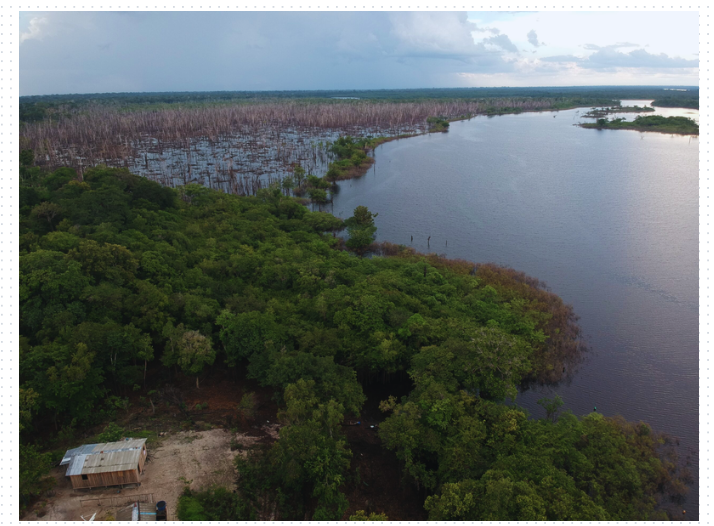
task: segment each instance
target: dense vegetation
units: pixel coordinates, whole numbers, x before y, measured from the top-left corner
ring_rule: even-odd
[[[663,443],[643,424],[634,426],[595,415],[581,419],[567,415],[557,419],[550,403],[547,420],[528,421],[521,410],[501,403],[525,380],[557,381],[577,356],[578,331],[573,310],[534,279],[508,269],[426,256],[392,245],[373,245],[375,214],[362,206],[345,222],[327,213],[311,212],[276,186],[261,190],[253,197],[236,197],[194,184],[170,189],[121,169],[94,167],[81,176],[66,167],[48,173],[32,165],[32,152],[23,152],[20,170],[20,320],[21,498],[26,500],[45,490],[49,459],[36,432],[49,426],[57,433],[109,420],[131,391],[147,392],[171,381],[174,369],[197,381],[210,367],[243,370],[262,385],[272,387],[281,403],[279,441],[238,457],[239,493],[213,488],[184,494],[178,512],[183,520],[342,518],[348,504],[342,489],[349,473],[351,452],[339,426],[347,415],[358,415],[366,397],[359,379],[409,373],[415,389],[404,400],[387,399],[382,406],[390,414],[379,431],[385,446],[397,453],[408,481],[425,489],[426,507],[435,519],[653,518],[658,497],[681,490],[673,474],[677,465],[657,448]],[[355,142],[345,141],[338,156],[353,159]],[[347,242],[333,234],[348,229]],[[369,251],[389,256],[362,257]]]
[[[511,87],[465,88],[399,89],[365,90],[255,91],[187,92],[112,93],[28,96],[20,97],[21,106],[42,103],[46,105],[59,104],[84,104],[91,102],[113,105],[182,104],[233,102],[278,99],[327,99],[343,97],[371,100],[415,101],[427,99],[473,99],[496,98],[578,98],[594,100],[599,99],[671,99],[675,101],[682,99],[692,100],[698,97],[698,87],[682,87],[685,91],[669,91],[663,96],[664,86],[582,86],[580,87],[533,87],[519,88]]]
[[[694,120],[686,117],[666,117],[655,115],[648,116],[637,116],[632,122],[621,118],[610,120],[606,118],[600,118],[594,123],[584,123],[579,125],[585,128],[608,129],[617,129],[658,132],[665,133],[691,135],[699,135],[699,126]]]
[[[426,119],[429,126],[429,132],[433,133],[436,132],[444,132],[448,131],[449,125],[449,120],[442,117],[430,117]]]
[[[678,96],[662,96],[658,97],[652,102],[652,106],[659,107],[673,107],[684,108],[699,109],[699,101],[698,92],[692,96],[689,91],[686,95],[681,94]]]

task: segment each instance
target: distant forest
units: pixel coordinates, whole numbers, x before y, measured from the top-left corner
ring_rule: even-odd
[[[314,100],[335,99],[343,103],[345,98],[375,101],[414,102],[432,99],[449,100],[474,100],[498,98],[554,98],[579,99],[582,104],[609,104],[612,100],[629,99],[655,99],[655,105],[673,107],[699,108],[699,88],[695,86],[586,86],[582,87],[545,87],[453,88],[362,90],[318,90],[181,92],[112,93],[49,95],[20,97],[20,122],[29,122],[42,120],[59,108],[67,111],[79,108],[90,103],[124,107],[172,104],[195,105],[236,102],[262,101],[279,99],[288,100]]]

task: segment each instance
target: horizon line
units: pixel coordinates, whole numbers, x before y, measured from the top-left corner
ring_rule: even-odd
[[[212,93],[277,93],[296,92],[300,93],[321,92],[373,92],[396,91],[459,90],[517,89],[568,89],[601,88],[676,88],[700,89],[699,85],[667,84],[595,84],[591,85],[581,85],[559,86],[550,85],[538,86],[484,86],[462,87],[442,87],[394,88],[332,88],[310,89],[258,89],[250,90],[246,89],[228,90],[180,90],[158,91],[132,91],[110,92],[62,93],[55,93],[20,95],[18,98],[35,97],[79,96],[102,95],[165,94]]]

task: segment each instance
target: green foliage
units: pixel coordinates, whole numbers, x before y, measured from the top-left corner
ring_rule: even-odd
[[[335,181],[355,177],[363,174],[365,168],[369,166],[372,162],[366,153],[370,150],[373,150],[378,145],[388,140],[386,137],[376,137],[356,138],[349,136],[343,136],[334,141],[330,147],[330,151],[337,156],[338,161],[330,163],[324,179],[328,181]]]
[[[32,431],[46,425],[73,432],[77,426],[107,421],[127,405],[127,394],[143,383],[146,365],[181,368],[185,374],[198,375],[212,368],[247,368],[248,376],[276,390],[282,408],[280,438],[271,448],[236,458],[240,473],[240,496],[214,491],[211,498],[192,493],[182,500],[185,516],[208,521],[220,516],[240,520],[274,509],[282,519],[340,519],[348,507],[343,490],[351,455],[340,429],[345,413],[359,414],[365,398],[356,375],[408,372],[416,387],[406,399],[382,404],[393,412],[380,428],[385,445],[396,452],[410,478],[431,492],[434,517],[651,517],[656,489],[668,483],[668,465],[656,454],[656,435],[594,417],[528,421],[520,410],[496,403],[511,395],[521,381],[531,378],[554,380],[576,348],[578,334],[572,310],[533,279],[505,269],[482,264],[474,276],[473,265],[399,250],[396,257],[359,258],[341,249],[330,233],[347,226],[354,249],[361,252],[373,242],[375,214],[360,206],[345,223],[329,214],[311,212],[276,186],[255,197],[236,197],[191,184],[174,191],[121,170],[99,167],[87,170],[81,183],[68,168],[48,174],[23,172],[20,219],[20,400],[22,496],[27,499],[41,491],[47,463],[39,448],[29,443]],[[338,142],[354,169],[355,146],[363,151],[375,143],[365,139]],[[318,189],[327,183],[295,168],[294,177],[305,187]],[[464,497],[469,493],[497,496],[486,510]],[[238,408],[248,418],[253,402],[247,393]],[[109,425],[101,436],[110,441],[122,430]],[[231,512],[213,512],[216,497]]]
[[[424,503],[431,520],[499,521],[505,520],[649,520],[663,517],[657,506],[667,496],[678,491],[675,462],[661,455],[661,439],[651,437],[648,428],[630,424],[620,419],[607,419],[596,413],[580,419],[568,413],[557,419],[529,420],[522,410],[479,398],[463,389],[462,383],[443,373],[450,357],[438,358],[441,363],[432,364],[430,370],[441,370],[443,381],[428,371],[415,375],[422,367],[417,362],[411,373],[416,379],[416,389],[400,404],[393,399],[382,403],[382,409],[393,412],[380,427],[380,435],[386,447],[395,450],[411,479],[434,492]],[[552,411],[560,406],[557,399],[544,404]]]
[[[369,100],[417,101],[428,99],[447,100],[505,98],[515,99],[534,98],[553,98],[555,104],[568,104],[579,103],[585,106],[608,104],[614,99],[651,99],[670,98],[677,101],[697,98],[698,86],[682,86],[687,91],[663,91],[663,86],[579,86],[575,87],[524,87],[421,88],[416,89],[350,90],[319,90],[184,92],[120,93],[79,94],[31,96],[20,97],[20,122],[40,120],[89,104],[119,105],[131,108],[169,107],[175,105],[235,104],[235,102],[301,99],[305,101],[331,99],[335,97],[347,97]],[[346,101],[332,101],[342,105]]]
[[[375,513],[373,512],[368,515],[364,510],[358,510],[354,514],[350,516],[348,520],[353,521],[388,521],[389,519],[386,514],[382,513]]]
[[[545,409],[546,413],[546,418],[554,422],[557,420],[557,414],[560,409],[564,403],[561,397],[557,393],[553,399],[543,398],[537,401],[538,405],[540,405]]]
[[[656,107],[671,107],[686,108],[699,109],[699,96],[691,96],[688,91],[686,95],[674,96],[658,96],[651,104]]]
[[[280,429],[280,439],[262,455],[255,453],[246,459],[240,456],[236,457],[236,463],[240,474],[242,490],[248,500],[257,506],[259,502],[274,502],[281,517],[287,519],[298,518],[305,513],[304,496],[315,499],[312,520],[339,520],[348,506],[347,498],[338,490],[344,482],[351,454],[340,431],[340,424],[343,419],[343,406],[332,400],[321,404],[315,389],[315,382],[301,380],[286,387],[284,395],[286,408],[278,414],[280,419],[286,426]]]
[[[379,214],[370,212],[366,206],[358,206],[354,211],[353,216],[347,219],[345,222],[349,235],[346,246],[360,255],[363,255],[374,241],[377,228],[374,225],[374,219]]]
[[[240,401],[239,401],[237,410],[242,419],[246,420],[250,420],[255,417],[256,407],[257,403],[255,393],[251,392],[248,392],[243,394]]]
[[[448,131],[449,127],[449,121],[442,117],[430,117],[426,119],[429,126],[429,132],[433,133],[438,132],[444,132]]]
[[[651,115],[645,116],[639,115],[632,121],[627,121],[621,118],[608,121],[608,119],[598,119],[596,123],[586,123],[579,126],[587,128],[612,129],[619,129],[660,132],[665,133],[692,135],[699,135],[699,125],[692,119],[685,117],[667,117],[656,115]]]
[[[181,368],[184,373],[194,375],[200,374],[206,365],[212,365],[216,356],[216,352],[212,347],[211,340],[197,331],[185,330],[183,323],[174,328],[170,321],[163,328],[162,334],[169,341],[161,361],[168,366],[176,364]]]
[[[201,491],[191,491],[187,485],[179,499],[177,507],[177,518],[181,521],[239,521],[256,520],[256,511],[238,495],[221,486],[213,486]]]
[[[113,442],[121,440],[122,438],[126,436],[126,430],[114,422],[110,422],[103,430],[100,434],[96,436],[95,440],[100,443],[107,442]]]
[[[51,466],[51,453],[41,453],[36,446],[21,443],[19,454],[19,482],[20,500],[23,507],[27,505],[30,499],[41,494],[52,487],[55,483],[55,479],[48,476]]]
[[[25,149],[20,152],[20,166],[31,166],[34,161],[34,154],[33,150],[29,149]]]

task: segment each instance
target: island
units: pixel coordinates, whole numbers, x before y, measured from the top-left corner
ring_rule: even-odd
[[[666,117],[655,115],[650,116],[638,116],[632,121],[627,121],[622,118],[618,118],[611,120],[604,118],[600,118],[594,123],[581,123],[577,125],[584,128],[605,129],[631,130],[686,135],[699,135],[699,126],[693,119],[679,116],[673,117]]]
[[[591,111],[583,115],[584,118],[601,118],[611,114],[628,113],[634,113],[653,112],[656,110],[652,107],[644,106],[643,107],[637,106],[628,106],[626,107],[616,106],[601,108],[592,108]]]

